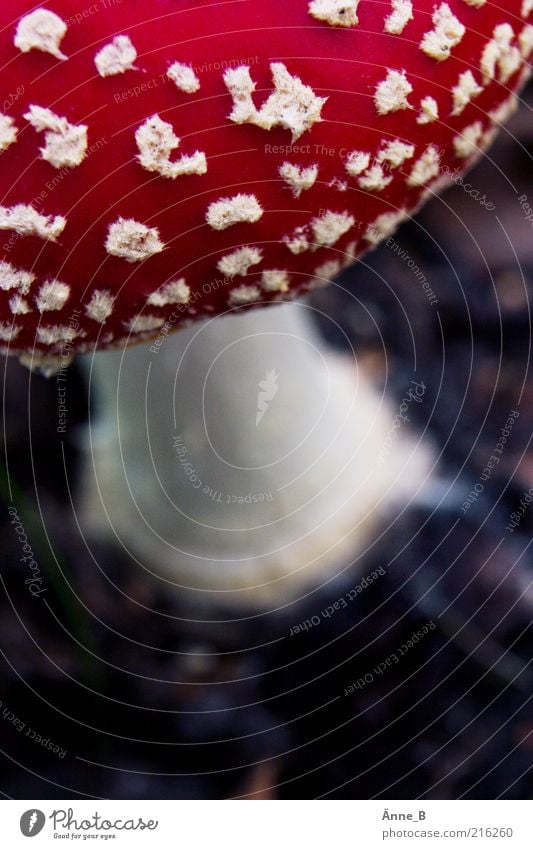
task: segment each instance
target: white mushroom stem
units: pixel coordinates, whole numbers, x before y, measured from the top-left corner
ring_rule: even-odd
[[[423,481],[429,464],[426,450],[416,450],[406,434],[399,431],[388,454],[385,449],[396,411],[380,396],[354,360],[331,353],[313,327],[306,303],[282,305],[214,319],[167,337],[159,346],[148,343],[123,352],[99,353],[90,362],[92,392],[96,394],[96,416],[91,425],[82,517],[86,531],[112,534],[142,567],[167,581],[195,602],[228,602],[262,606],[281,604],[349,567],[369,543],[379,518],[412,495]]]

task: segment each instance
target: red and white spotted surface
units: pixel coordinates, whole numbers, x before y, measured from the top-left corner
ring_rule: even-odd
[[[197,319],[252,304],[288,299],[320,284],[386,237],[442,183],[443,171],[469,167],[490,142],[495,127],[513,110],[533,46],[532,0],[506,0],[505,5],[487,0],[311,0],[221,0],[96,0],[86,3],[58,0],[38,6],[27,0],[3,0],[0,10],[0,342],[4,352],[52,367],[70,354],[148,339]]]

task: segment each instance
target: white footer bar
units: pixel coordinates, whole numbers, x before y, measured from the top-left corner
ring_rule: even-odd
[[[188,849],[311,849],[398,847],[427,849],[496,846],[502,849],[533,849],[533,802],[433,801],[429,802],[405,801],[187,801],[5,801],[0,803],[1,844],[7,848],[32,845],[36,848],[63,845],[67,841],[85,845],[184,847]],[[28,843],[34,836],[35,844]]]

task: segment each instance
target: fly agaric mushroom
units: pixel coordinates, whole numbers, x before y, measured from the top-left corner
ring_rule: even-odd
[[[367,460],[386,430],[383,412],[361,376],[354,414],[352,378],[322,354],[296,305],[261,311],[246,308],[291,300],[321,285],[388,236],[444,183],[442,175],[471,167],[515,106],[533,45],[532,0],[510,0],[506,8],[481,0],[367,2],[363,0],[296,0],[283,6],[263,0],[217,2],[169,0],[101,0],[80,10],[69,0],[53,0],[40,8],[25,0],[5,0],[0,11],[4,111],[0,117],[1,183],[0,337],[5,352],[50,375],[75,354],[118,349],[95,360],[108,427],[95,451],[97,494],[105,507],[113,500],[111,523],[133,540],[132,549],[173,576],[176,560],[206,567],[206,586],[242,585],[250,561],[268,562],[283,575],[299,562],[309,576],[327,558],[337,564],[353,544],[349,531],[371,512],[397,476],[398,467],[389,459],[377,484]],[[132,421],[132,412],[150,374],[146,403],[165,435],[154,437],[153,422]],[[353,452],[353,427],[370,436],[366,448]],[[212,320],[170,340],[169,333],[205,318]],[[177,383],[177,411],[160,405]],[[355,488],[354,475],[365,490],[365,509]],[[148,343],[122,357],[120,351],[136,342]],[[253,397],[252,427],[242,423]],[[274,411],[277,390],[283,423]],[[186,477],[184,455],[196,477]],[[225,513],[216,497],[229,496]],[[275,506],[267,498],[276,489]]]

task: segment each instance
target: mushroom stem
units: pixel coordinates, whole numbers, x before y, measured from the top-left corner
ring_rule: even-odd
[[[85,529],[113,534],[142,567],[164,579],[197,602],[227,602],[264,606],[290,599],[348,567],[368,545],[378,517],[416,491],[427,471],[428,454],[415,449],[403,432],[383,462],[383,449],[395,415],[356,362],[329,350],[313,326],[309,305],[289,304],[217,318],[126,352],[99,353],[89,364],[97,402],[96,422],[89,432],[82,515]]]

